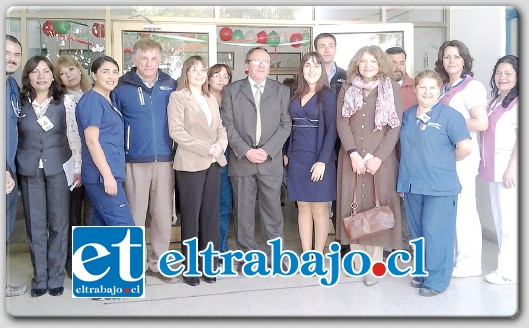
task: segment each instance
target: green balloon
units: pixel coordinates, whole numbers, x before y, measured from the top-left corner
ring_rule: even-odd
[[[54,30],[56,33],[63,34],[68,34],[70,30],[71,26],[70,22],[68,21],[60,21],[60,20],[54,22]]]
[[[238,29],[234,31],[232,37],[232,41],[235,41],[244,40],[244,36],[241,30]]]
[[[280,36],[274,31],[273,31],[268,34],[267,43],[269,45],[272,47],[276,47],[279,45],[280,41]]]
[[[301,44],[304,46],[305,46],[309,45],[310,41],[310,34],[308,32],[304,32],[303,34],[302,32],[302,40],[303,40]]]

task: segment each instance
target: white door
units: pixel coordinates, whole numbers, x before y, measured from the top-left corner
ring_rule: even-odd
[[[141,38],[149,38],[154,40],[161,44],[162,48],[162,61],[160,69],[175,79],[181,76],[181,68],[183,63],[189,56],[198,55],[203,56],[208,67],[217,62],[217,50],[216,29],[215,25],[200,25],[186,24],[186,25],[166,23],[156,24],[144,24],[144,22],[114,22],[112,32],[112,57],[117,61],[120,66],[122,74],[128,72],[133,65],[131,58],[135,42]]]

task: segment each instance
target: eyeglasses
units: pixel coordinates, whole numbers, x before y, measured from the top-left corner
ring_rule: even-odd
[[[192,72],[197,73],[197,72],[206,73],[208,69],[204,67],[201,68],[193,67],[188,70],[188,71]]]
[[[217,80],[225,80],[229,81],[230,77],[231,76],[224,74],[216,73],[211,76]]]
[[[249,62],[251,62],[255,65],[258,65],[263,64],[265,66],[270,66],[270,60],[262,59],[250,59]]]

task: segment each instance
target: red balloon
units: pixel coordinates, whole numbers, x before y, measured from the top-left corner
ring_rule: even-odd
[[[56,34],[54,28],[54,21],[46,21],[42,26],[42,30],[45,35],[49,36],[53,36]]]
[[[257,33],[257,43],[264,44],[266,44],[267,36],[266,32],[264,31],[260,31],[262,32]]]
[[[295,33],[290,36],[290,42],[295,44],[292,44],[292,47],[297,48],[301,46],[301,42],[303,39],[302,35],[299,33]],[[300,42],[298,43],[293,43],[295,42]]]
[[[232,39],[233,33],[232,29],[231,29],[228,27],[223,27],[219,32],[220,39],[223,41],[229,41]]]
[[[97,37],[100,38],[104,38],[105,36],[105,28],[104,24],[96,23],[94,23],[92,27],[92,34]]]

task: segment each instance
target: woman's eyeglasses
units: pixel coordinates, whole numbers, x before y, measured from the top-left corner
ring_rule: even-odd
[[[225,74],[216,73],[212,75],[213,79],[214,77],[215,79],[220,81],[221,80],[225,80],[229,81],[230,77],[229,75]]]

